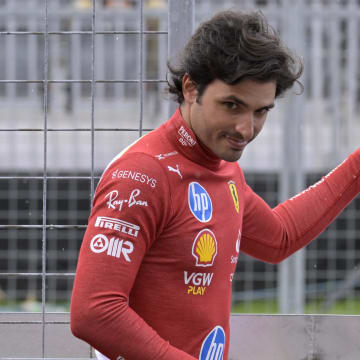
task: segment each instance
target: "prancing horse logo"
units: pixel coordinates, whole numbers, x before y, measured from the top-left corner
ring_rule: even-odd
[[[236,212],[239,213],[239,200],[236,187],[234,181],[229,181],[228,183],[229,187],[233,200]]]

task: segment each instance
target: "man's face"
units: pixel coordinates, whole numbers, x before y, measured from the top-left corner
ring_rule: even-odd
[[[183,80],[183,86],[185,101],[182,107],[183,116],[200,141],[221,159],[231,162],[237,161],[241,156],[245,146],[257,136],[262,128],[266,119],[268,111],[274,106],[274,102],[276,89],[276,83],[272,81],[268,82],[259,82],[252,80],[244,80],[235,85],[229,85],[222,81],[217,79],[208,85],[201,97],[197,100],[197,91],[194,85],[191,87],[191,79],[188,77]],[[190,82],[186,85],[186,81]]]

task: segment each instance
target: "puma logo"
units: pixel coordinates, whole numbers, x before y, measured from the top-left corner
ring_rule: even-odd
[[[171,172],[175,172],[176,173],[182,178],[182,175],[179,169],[179,167],[180,166],[176,165],[176,169],[170,166],[168,166],[168,170]]]

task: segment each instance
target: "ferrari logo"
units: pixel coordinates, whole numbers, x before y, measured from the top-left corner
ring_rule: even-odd
[[[230,192],[232,196],[234,203],[235,208],[237,213],[239,213],[239,200],[237,190],[234,182],[232,181],[228,181]]]

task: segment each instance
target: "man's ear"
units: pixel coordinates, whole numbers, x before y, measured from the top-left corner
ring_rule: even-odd
[[[198,95],[197,86],[195,82],[193,81],[188,73],[185,73],[182,80],[182,89],[185,102],[192,104],[196,102],[197,96]]]

